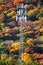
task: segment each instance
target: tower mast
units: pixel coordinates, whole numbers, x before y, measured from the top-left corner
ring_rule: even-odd
[[[21,55],[22,52],[23,54],[23,40],[24,42],[23,33],[23,22],[27,21],[26,10],[25,8],[24,10],[24,4],[22,3],[18,5],[17,3],[17,12],[16,21],[18,21],[19,19],[20,23],[20,46],[19,55],[19,59]]]

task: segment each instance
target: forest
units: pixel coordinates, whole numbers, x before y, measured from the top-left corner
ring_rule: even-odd
[[[43,0],[0,0],[0,65],[43,65]],[[20,27],[21,23],[20,20],[16,21],[17,11],[17,7],[16,7],[18,3],[18,5],[22,3],[23,3],[24,5],[24,9],[28,10],[27,11],[26,15],[27,17],[27,21],[25,22],[24,20],[23,25],[23,51],[20,56],[20,59],[19,57],[20,43],[21,43],[20,40]]]

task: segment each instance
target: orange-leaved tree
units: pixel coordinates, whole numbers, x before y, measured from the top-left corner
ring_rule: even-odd
[[[26,1],[24,0],[14,0],[14,5],[16,5],[20,3]]]

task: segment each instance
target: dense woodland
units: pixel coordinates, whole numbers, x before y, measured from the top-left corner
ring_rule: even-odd
[[[43,65],[43,0],[0,0],[0,65]],[[21,57],[19,60],[19,56],[20,44],[20,24],[21,24],[20,20],[18,21],[16,21],[17,10],[16,5],[22,3],[23,1],[24,5],[24,9],[28,10],[27,11],[27,15],[26,13],[27,18],[27,22],[24,21],[23,24],[23,39],[24,37],[23,44],[23,53],[21,53]]]

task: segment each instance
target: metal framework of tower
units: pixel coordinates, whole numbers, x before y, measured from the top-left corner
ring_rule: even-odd
[[[17,12],[16,21],[20,20],[19,21],[21,22],[20,27],[20,45],[19,56],[20,59],[21,54],[23,51],[23,40],[24,42],[23,35],[23,22],[27,21],[27,19],[26,12],[27,12],[25,8],[24,9],[24,5],[25,4],[21,3],[18,5],[17,3]]]

